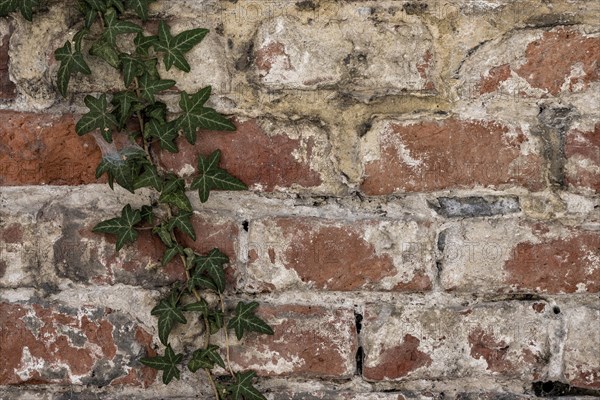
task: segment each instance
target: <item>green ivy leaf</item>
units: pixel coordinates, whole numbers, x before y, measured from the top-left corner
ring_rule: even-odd
[[[192,359],[188,362],[188,367],[191,372],[195,372],[199,369],[210,369],[214,368],[215,364],[221,366],[222,368],[226,368],[223,360],[218,351],[219,347],[215,345],[210,345],[205,349],[199,349],[195,351],[192,355]]]
[[[174,65],[179,69],[185,72],[190,72],[190,66],[185,58],[184,54],[190,51],[196,44],[200,43],[209,31],[201,28],[185,31],[174,37],[170,32],[169,26],[162,20],[159,26],[159,41],[153,45],[157,51],[164,53],[164,59],[165,67],[167,71]]]
[[[116,39],[118,35],[129,33],[138,33],[142,32],[142,28],[134,23],[127,21],[122,21],[118,19],[116,13],[114,9],[110,8],[104,15],[105,25],[105,29],[103,35],[107,42],[111,44],[112,46],[116,46]]]
[[[104,0],[85,0],[85,1],[93,10],[102,12],[106,12],[107,8],[106,1]]]
[[[75,34],[73,38],[73,42],[75,46],[75,51],[77,52],[81,52],[81,47],[83,39],[89,34],[89,29],[85,28],[83,28]]]
[[[256,375],[254,371],[248,371],[244,372],[235,372],[235,382],[228,387],[228,391],[233,395],[234,400],[267,400],[252,384],[252,380]]]
[[[181,246],[177,245],[177,246],[169,248],[165,251],[165,253],[163,257],[162,264],[164,266],[168,264],[176,255],[181,254],[183,253]],[[183,311],[187,311],[184,307]]]
[[[113,7],[119,11],[119,13],[123,14],[125,11],[124,5],[122,0],[106,0],[107,2],[107,7]]]
[[[144,134],[148,138],[158,138],[161,148],[173,153],[179,152],[178,151],[175,141],[178,135],[177,130],[175,123],[171,122],[162,124],[158,121],[153,119],[146,124]]]
[[[0,17],[5,16],[19,9],[23,17],[28,21],[32,21],[33,11],[34,7],[38,6],[40,2],[39,0],[0,0]]]
[[[155,45],[159,41],[158,36],[153,35],[151,36],[145,36],[140,31],[134,40],[134,44],[136,45],[136,54],[138,54],[145,57],[149,56],[149,49]]]
[[[182,311],[177,304],[177,299],[172,296],[168,299],[159,301],[161,302],[150,311],[152,315],[158,316],[158,323],[159,339],[164,345],[168,345],[168,337],[176,322],[184,324],[188,322],[187,321]]]
[[[100,128],[101,133],[107,142],[112,143],[112,130],[117,127],[118,123],[114,115],[107,110],[108,106],[108,102],[106,94],[102,94],[98,99],[92,96],[86,96],[84,100],[85,104],[90,110],[87,114],[83,115],[76,125],[76,131],[80,136]]]
[[[237,339],[240,340],[243,336],[244,332],[251,331],[270,335],[274,335],[272,328],[261,319],[254,314],[259,305],[257,302],[243,303],[245,302],[239,302],[236,308],[236,315],[228,322],[228,329],[235,329]]]
[[[183,308],[183,311],[190,312],[199,312],[203,314],[208,314],[208,306],[207,302],[203,299],[200,299],[199,301],[185,305]]]
[[[146,107],[143,111],[145,115],[149,118],[161,123],[162,124],[166,124],[166,118],[168,110],[166,104],[162,102],[156,102]]]
[[[83,54],[79,51],[72,51],[72,47],[71,43],[67,41],[63,47],[56,50],[55,53],[55,59],[61,62],[58,70],[57,83],[59,91],[65,98],[67,95],[67,90],[70,79],[72,75],[78,72],[88,75],[91,74],[91,70],[83,58]]]
[[[168,230],[165,226],[161,224],[153,229],[153,233],[158,235],[162,242],[169,248],[174,246],[172,239],[170,230]]]
[[[180,372],[177,365],[181,363],[183,359],[183,354],[178,354],[176,355],[170,345],[167,345],[164,356],[158,356],[150,358],[143,358],[139,361],[145,365],[155,369],[163,371],[162,379],[164,384],[168,384],[173,378],[180,379]]]
[[[133,210],[129,204],[122,209],[121,217],[113,218],[109,220],[103,221],[98,224],[93,228],[93,232],[97,232],[113,234],[117,236],[116,247],[117,252],[123,247],[125,243],[134,242],[138,236],[134,226],[142,220],[141,214],[139,210]]]
[[[110,103],[116,108],[112,111],[116,118],[117,119],[119,128],[123,128],[128,120],[131,116],[133,112],[133,106],[139,103],[139,99],[133,92],[129,91],[122,91],[124,92],[119,92],[114,95]]]
[[[176,207],[180,210],[187,211],[193,211],[193,209],[189,200],[189,199],[185,193],[185,191],[175,191],[177,192],[166,193],[162,192],[159,198],[159,201],[164,204],[170,204]]]
[[[122,53],[120,56],[124,81],[126,87],[129,87],[135,78],[142,75],[144,71],[144,64],[135,57],[128,54]]]
[[[84,18],[84,27],[87,29],[91,28],[98,16],[98,12],[91,7],[90,4],[84,1],[79,1],[78,6],[80,12]]]
[[[208,316],[209,325],[211,334],[215,334],[221,330],[223,328],[224,324],[224,317],[223,313],[219,310],[215,310],[211,312],[210,312]]]
[[[101,58],[114,68],[120,68],[121,60],[116,45],[109,42],[106,37],[101,37],[100,39],[94,42],[89,51],[89,54]]]
[[[142,219],[142,222],[146,222],[150,224],[152,224],[154,219],[153,208],[154,207],[147,205],[143,205],[140,211]]]
[[[108,173],[109,186],[113,189],[113,181],[116,180],[119,185],[133,193],[135,189],[135,182],[143,167],[145,168],[149,166],[149,162],[146,158],[146,154],[140,147],[131,146],[123,149],[116,155],[111,154],[104,157],[101,162],[96,171],[96,178],[100,178],[104,173]]]
[[[176,119],[179,129],[183,130],[187,140],[193,145],[196,140],[196,133],[198,129],[229,131],[233,131],[236,129],[232,122],[211,108],[203,107],[210,95],[211,91],[211,86],[202,89],[197,93],[190,95],[184,91],[181,95],[179,104],[183,113]]]
[[[208,289],[217,292],[217,287],[211,278],[206,275],[202,272],[196,269],[188,281],[188,289],[191,293],[195,288]]]
[[[198,161],[198,170],[199,174],[193,181],[190,188],[199,191],[199,195],[201,202],[206,202],[209,196],[210,190],[216,189],[231,190],[244,190],[248,187],[242,182],[228,173],[227,171],[218,167],[220,160],[220,151],[216,150],[208,157],[199,156]]]
[[[225,272],[223,266],[229,262],[229,258],[218,249],[214,247],[207,256],[196,257],[194,261],[194,265],[196,268],[195,274],[206,274],[212,279],[219,293],[222,293],[225,289]]]
[[[152,187],[158,191],[162,190],[163,183],[162,179],[158,173],[157,169],[152,165],[147,165],[142,175],[137,178],[134,185],[134,189],[138,189],[144,187]]]
[[[166,80],[158,79],[156,80],[152,78],[147,74],[143,74],[139,81],[141,96],[145,99],[151,102],[155,102],[155,95],[162,91],[166,90],[174,86],[177,83],[173,80]]]
[[[188,211],[180,211],[178,215],[175,216],[167,222],[166,227],[167,229],[172,231],[175,228],[177,228],[189,236],[194,240],[196,240],[196,236],[194,230],[191,220],[193,213]]]
[[[145,22],[148,18],[148,11],[149,3],[156,1],[157,0],[126,0],[126,4],[128,9],[133,9],[140,18]]]

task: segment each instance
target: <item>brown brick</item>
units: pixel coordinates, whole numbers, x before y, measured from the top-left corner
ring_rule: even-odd
[[[577,130],[572,130],[567,134],[565,148],[565,155],[567,159],[565,175],[565,183],[572,188],[579,189],[590,189],[596,193],[600,192],[600,122],[598,122],[592,131],[584,132]]]
[[[264,305],[260,306],[258,314],[270,324],[275,332],[273,336],[250,334],[239,344],[231,346],[231,358],[234,368],[239,370],[254,369],[260,376],[276,376],[348,378],[355,373],[355,355],[358,348],[353,310],[342,308],[327,308],[319,306],[287,305]]]
[[[330,179],[332,168],[329,163],[329,147],[324,133],[319,128],[303,124],[289,125],[282,125],[271,121],[251,119],[243,122],[236,121],[237,132],[225,132],[203,131],[198,133],[196,145],[192,146],[183,139],[178,141],[180,152],[176,154],[161,151],[160,158],[162,165],[168,169],[182,174],[186,172],[186,164],[196,169],[198,155],[208,155],[218,148],[222,151],[221,166],[248,185],[251,190],[271,192],[299,187],[317,189],[326,181]]]
[[[39,255],[38,248],[35,237],[36,235],[36,230],[34,226],[27,222],[26,218],[21,219],[13,215],[9,215],[4,213],[0,213],[0,287],[16,287],[32,285],[33,283],[31,271],[37,268]]]
[[[372,220],[351,222],[311,218],[290,218],[253,221],[250,226],[249,246],[248,289],[261,291],[290,289],[296,287],[313,288],[319,290],[346,291],[357,290],[388,290],[408,292],[423,292],[431,289],[433,263],[431,253],[432,233],[423,225],[413,222],[385,222]]]
[[[549,336],[559,326],[550,306],[542,313],[536,311],[530,303],[499,302],[465,307],[443,307],[418,304],[403,305],[381,304],[367,306],[362,332],[365,355],[363,375],[369,381],[417,379],[450,379],[466,377],[491,376],[518,378],[530,382],[543,377],[547,367],[547,359],[550,351]]]
[[[450,118],[441,120],[424,119],[417,121],[404,121],[384,120],[377,122],[362,141],[362,156],[364,171],[364,178],[360,187],[368,195],[381,195],[402,192],[424,192],[454,188],[472,188],[478,186],[497,188],[512,186],[523,186],[532,190],[536,190],[542,188],[541,160],[538,156],[521,154],[521,149],[530,139],[520,132],[509,132],[508,127],[495,123]]]
[[[31,185],[40,184],[63,185],[76,185],[96,182],[95,175],[96,168],[101,158],[101,154],[93,138],[88,135],[80,138],[76,133],[74,116],[68,115],[53,115],[0,111],[0,118],[3,122],[0,126],[0,185]]]
[[[127,384],[145,387],[155,381],[156,371],[139,365],[135,361],[138,357],[155,354],[151,347],[152,338],[133,321],[127,322],[123,314],[107,309],[88,307],[73,309],[62,306],[44,306],[37,304],[20,304],[0,303],[0,349],[0,385],[25,384],[29,385],[53,383],[66,384],[89,384],[102,386],[113,383],[123,377],[128,376]]]

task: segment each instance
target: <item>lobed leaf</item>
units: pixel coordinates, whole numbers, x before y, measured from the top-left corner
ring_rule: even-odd
[[[261,319],[255,315],[255,311],[260,305],[256,302],[245,303],[240,301],[237,306],[235,316],[228,322],[228,329],[235,329],[237,339],[240,340],[246,331],[250,332],[251,331],[270,335],[274,335],[272,328]]]

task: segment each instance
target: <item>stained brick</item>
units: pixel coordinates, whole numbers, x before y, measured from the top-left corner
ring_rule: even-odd
[[[0,126],[0,185],[28,185],[41,184],[64,185],[78,185],[96,182],[95,173],[96,168],[101,158],[101,154],[93,138],[89,136],[80,137],[76,134],[74,117],[70,115],[51,115],[5,111],[0,111],[0,118],[3,122]]]
[[[320,306],[282,305],[274,305],[262,304],[259,309],[259,315],[271,325],[276,333],[272,336],[250,334],[238,345],[231,346],[231,359],[235,369],[255,369],[260,376],[279,376],[348,378],[355,373],[355,356],[358,344],[356,334],[354,313],[351,309],[339,308],[328,308]]]
[[[143,329],[133,322],[124,322],[123,315],[108,309],[89,307],[74,309],[58,305],[20,304],[0,303],[0,349],[0,385],[29,384],[88,384],[103,386],[119,381],[126,384],[146,387],[155,381],[156,371],[139,365],[136,360],[140,357],[155,354],[151,347],[151,337]]]
[[[448,307],[417,305],[371,305],[367,307],[362,332],[365,354],[363,376],[370,381],[417,379],[450,379],[463,377],[492,376],[518,378],[523,381],[533,381],[544,375],[547,369],[547,358],[550,351],[549,336],[558,326],[558,321],[549,309],[541,313],[535,311],[530,303],[499,302],[465,307]]]
[[[300,287],[336,291],[367,290],[387,290],[409,292],[420,292],[431,290],[433,263],[431,253],[433,234],[425,226],[415,222],[383,222],[375,220],[351,222],[311,218],[289,218],[254,221],[250,226],[248,255],[249,259],[247,290],[281,290]]]
[[[448,118],[439,120],[431,119],[424,119],[417,121],[405,121],[383,120],[377,122],[363,139],[361,146],[364,177],[360,187],[368,195],[379,195],[403,192],[424,192],[454,188],[473,188],[479,186],[495,188],[510,186],[523,186],[533,190],[542,188],[541,158],[533,154],[525,155],[520,149],[530,141],[525,135],[519,132],[512,132],[505,126],[495,123]]]
[[[568,159],[565,167],[565,181],[568,186],[575,189],[584,189],[591,190],[597,193],[600,191],[600,122],[595,125],[593,130],[585,132],[573,129],[567,134],[565,148],[565,157]]]

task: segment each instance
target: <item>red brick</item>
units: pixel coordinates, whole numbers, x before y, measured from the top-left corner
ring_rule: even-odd
[[[133,376],[126,384],[141,386],[146,386],[153,382],[157,371],[134,364],[134,360],[145,354],[134,354],[131,349],[138,347],[150,355],[154,354],[151,348],[152,338],[133,322],[133,329],[124,329],[123,316],[108,309],[85,307],[78,309],[71,309],[61,306],[52,306],[0,303],[0,349],[11,349],[0,353],[0,385],[57,383],[62,384],[94,384],[100,386],[110,384],[124,376]]]
[[[521,148],[530,141],[524,134],[518,132],[511,135],[507,127],[496,123],[449,118],[441,120],[424,119],[419,121],[381,121],[375,124],[363,142],[363,154],[364,178],[360,187],[368,195],[381,195],[402,192],[423,192],[455,188],[472,188],[478,186],[497,188],[512,186],[523,186],[532,190],[539,190],[543,184],[541,172],[542,166],[540,156],[522,154]]]
[[[275,332],[273,336],[250,334],[238,345],[231,346],[231,360],[235,370],[253,369],[261,376],[282,376],[332,378],[350,378],[355,372],[355,355],[358,347],[353,310],[344,308],[330,309],[318,306],[288,305],[263,305],[259,309],[259,315],[271,325]]]
[[[290,218],[253,221],[250,226],[249,246],[248,289],[262,291],[281,290],[299,287],[337,291],[366,290],[389,290],[407,292],[423,292],[431,289],[433,259],[430,252],[433,235],[426,227],[415,222],[384,222],[371,220],[354,222],[338,221],[314,218]]]
[[[440,283],[445,290],[456,292],[485,292],[504,293],[508,292],[529,293],[570,293],[579,292],[596,293],[600,291],[600,233],[574,228],[566,228],[557,223],[547,222],[532,223],[513,219],[501,221],[470,221],[447,227],[445,234],[445,241],[441,264]]]
[[[565,378],[573,386],[600,390],[600,311],[596,300],[596,306],[561,306],[560,309],[567,321],[566,326],[566,337],[564,347],[564,357],[563,361]]]
[[[218,148],[222,151],[221,166],[240,179],[253,190],[270,192],[294,187],[315,188],[319,187],[325,178],[322,171],[313,170],[312,164],[321,164],[327,162],[326,149],[322,148],[324,144],[324,136],[320,138],[313,136],[300,125],[287,125],[283,127],[261,123],[261,121],[251,119],[244,122],[236,121],[237,132],[225,132],[203,131],[199,132],[196,145],[192,146],[183,139],[178,141],[180,152],[175,154],[164,151],[160,152],[160,160],[163,166],[172,171],[181,172],[188,163],[196,170],[198,155],[208,155]],[[270,126],[274,132],[268,132],[264,126]]]
[[[597,193],[600,192],[600,122],[597,123],[592,131],[584,132],[577,130],[572,130],[567,134],[565,148],[565,154],[567,161],[565,175],[565,182],[569,187],[577,189],[590,189]]]
[[[9,27],[8,33],[4,35],[0,35],[0,100],[13,100],[16,96],[16,87],[10,79],[9,74],[9,63],[10,61],[8,52],[10,39],[13,30]]]
[[[0,126],[0,137],[3,141],[0,145],[0,185],[30,185],[41,184],[64,185],[76,185],[96,182],[95,175],[96,168],[101,158],[101,153],[94,140],[91,136],[79,137],[75,132],[75,121],[72,115],[53,115],[0,111],[0,118],[3,122]]]
[[[457,378],[494,376],[504,378],[518,378],[524,382],[540,379],[547,370],[547,355],[550,351],[549,335],[559,324],[549,306],[544,312],[537,312],[529,302],[502,302],[470,306],[445,308],[438,306],[425,305],[421,302],[412,304],[373,304],[367,306],[361,334],[365,353],[363,375],[368,381],[422,379],[448,380]]]

